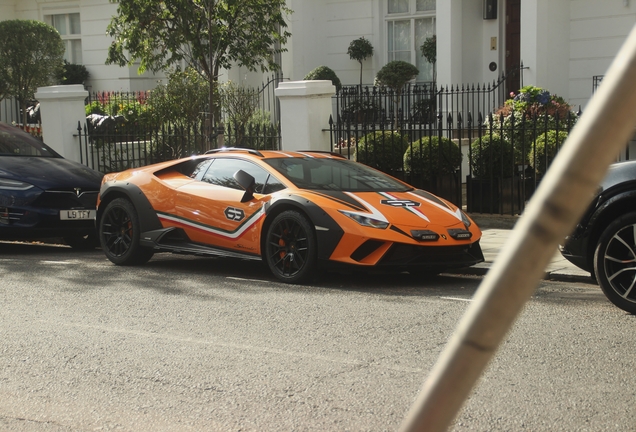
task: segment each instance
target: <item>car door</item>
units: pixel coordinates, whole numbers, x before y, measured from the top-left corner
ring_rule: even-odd
[[[237,158],[215,158],[208,166],[204,173],[197,176],[197,180],[179,188],[176,197],[176,211],[178,218],[184,222],[182,226],[192,241],[253,254],[260,254],[260,230],[264,216],[264,204],[270,200],[269,194],[263,194],[265,186],[269,182],[271,191],[277,189],[270,186],[279,182],[264,169],[249,161]],[[256,184],[254,198],[241,203],[245,193],[233,176],[239,170],[243,170],[254,177]]]

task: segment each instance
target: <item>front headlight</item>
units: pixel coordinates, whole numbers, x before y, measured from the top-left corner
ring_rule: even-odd
[[[18,190],[22,191],[30,189],[34,187],[34,186],[28,183],[16,180],[0,178],[0,189],[5,190]]]
[[[467,229],[472,225],[472,224],[470,220],[466,214],[462,211],[460,210],[462,221]]]
[[[341,213],[357,222],[358,223],[363,226],[381,229],[386,229],[389,225],[388,221],[384,220],[377,219],[372,217],[366,216],[356,212],[352,212],[340,210]]]

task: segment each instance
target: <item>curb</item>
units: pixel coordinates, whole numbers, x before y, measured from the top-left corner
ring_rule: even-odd
[[[566,282],[584,283],[586,284],[597,285],[596,280],[582,270],[561,271],[558,270],[554,271],[548,271],[544,273],[543,280]],[[474,266],[447,272],[450,274],[457,274],[473,276],[485,276],[491,268],[492,263],[481,263]]]

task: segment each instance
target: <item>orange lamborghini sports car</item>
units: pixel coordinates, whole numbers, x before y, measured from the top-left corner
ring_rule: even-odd
[[[481,232],[465,213],[451,203],[380,172],[332,153],[269,151],[229,148],[210,151],[206,154],[106,175],[103,180],[98,203],[97,222],[101,245],[108,258],[117,265],[145,264],[156,252],[175,252],[265,261],[277,279],[289,283],[299,283],[307,280],[319,268],[335,266],[404,271],[420,274],[441,272],[447,269],[470,266],[484,260],[479,243]]]

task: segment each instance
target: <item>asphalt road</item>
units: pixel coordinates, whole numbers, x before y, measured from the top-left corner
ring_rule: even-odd
[[[446,275],[428,280],[415,280],[407,276],[326,274],[309,286],[289,286],[277,282],[259,265],[237,261],[160,254],[143,267],[115,267],[98,251],[81,253],[62,247],[0,243],[0,431],[72,431],[107,430],[140,431],[282,431],[372,431],[397,430],[434,362],[467,306],[480,278]],[[636,367],[634,318],[611,306],[595,285],[543,282],[453,426],[456,431],[528,430],[533,431],[611,431],[636,429]]]

